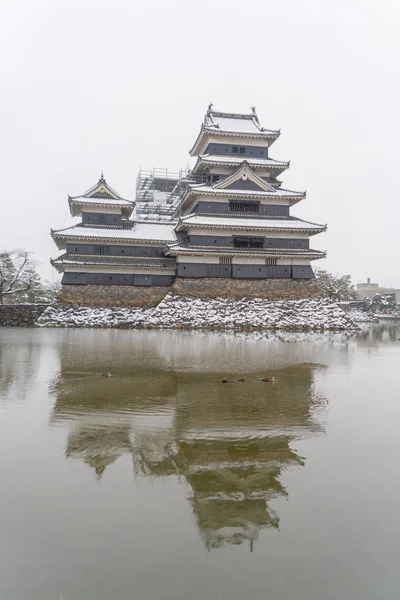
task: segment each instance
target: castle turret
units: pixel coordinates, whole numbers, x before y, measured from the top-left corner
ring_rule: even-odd
[[[289,167],[289,162],[277,161],[269,157],[269,147],[279,136],[281,132],[263,128],[260,124],[254,106],[249,114],[215,112],[210,105],[196,141],[190,153],[198,158],[192,173],[192,180],[187,187],[176,210],[178,242],[168,246],[167,255],[177,257],[177,275],[183,277],[229,277],[241,279],[261,279],[278,278],[309,279],[314,277],[309,261],[325,257],[325,253],[310,248],[309,240],[311,236],[326,230],[326,226],[295,218],[290,213],[291,207],[305,198],[305,193],[282,188],[277,176]]]

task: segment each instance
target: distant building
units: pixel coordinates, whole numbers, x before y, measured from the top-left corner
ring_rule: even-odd
[[[269,148],[281,133],[261,126],[254,108],[247,114],[216,112],[210,104],[190,154],[197,159],[192,170],[175,175],[156,171],[139,174],[136,203],[124,199],[110,187],[102,175],[98,183],[81,196],[68,198],[71,216],[81,216],[81,224],[51,233],[53,238],[64,254],[51,263],[63,274],[62,285],[170,286],[176,277],[254,279],[310,279],[314,277],[311,261],[324,257],[326,253],[310,248],[310,237],[326,230],[325,226],[290,216],[291,207],[305,198],[305,193],[284,189],[277,177],[289,167],[289,162],[277,161],[269,157]]]
[[[357,283],[356,286],[357,293],[362,297],[365,298],[371,298],[376,295],[379,291],[379,284],[377,283],[372,283],[370,278],[367,278],[367,282],[361,283]]]
[[[361,283],[356,284],[356,290],[360,297],[364,298],[368,298],[372,299],[376,294],[387,295],[394,295],[396,303],[400,305],[400,289],[389,288],[387,287],[382,287],[377,283],[372,283],[370,278],[367,278],[367,282]]]

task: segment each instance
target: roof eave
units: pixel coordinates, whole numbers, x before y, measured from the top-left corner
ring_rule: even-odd
[[[176,225],[175,231],[182,231],[186,227],[214,229],[235,229],[241,230],[246,229],[246,226],[242,224],[231,224],[227,225],[215,223],[198,223],[182,220]],[[320,233],[325,232],[327,227],[323,226],[317,229],[313,229],[290,227],[254,227],[248,226],[247,228],[255,230],[264,231],[300,232],[309,233],[309,235],[314,235]]]
[[[277,193],[262,191],[260,192],[248,190],[243,190],[237,191],[230,189],[228,194],[223,187],[218,189],[214,188],[204,193],[201,189],[196,191],[196,188],[188,186],[181,201],[180,205],[191,195],[198,195],[202,194],[207,195],[214,195],[238,197],[249,196],[257,197],[280,198],[291,200],[295,203],[305,199],[306,195],[302,193],[292,195],[287,195],[279,194],[279,187],[276,192]]]
[[[224,254],[228,254],[231,256],[270,258],[303,258],[307,260],[316,260],[326,258],[326,252],[320,251],[312,251],[300,253],[295,253],[283,250],[273,253],[269,252],[267,248],[262,252],[255,251],[251,252],[229,247],[218,247],[220,248],[210,247],[197,248],[187,247],[188,248],[170,246],[165,250],[165,254],[169,256],[180,255],[207,255],[211,254],[215,255]]]
[[[129,238],[96,236],[79,236],[60,234],[62,235],[57,235],[57,232],[53,232],[52,235],[53,240],[57,243],[57,240],[61,242],[76,241],[85,240],[83,241],[94,240],[99,240],[103,242],[122,242],[120,241],[129,242],[139,242],[153,244],[164,244],[173,243],[169,240],[155,239]]]
[[[264,139],[275,140],[279,138],[280,134],[280,130],[275,131],[271,130],[270,131],[250,132],[240,132],[228,131],[215,128],[215,129],[206,127],[202,123],[200,131],[193,146],[189,152],[190,156],[196,156],[198,148],[204,135],[215,135],[223,137],[235,137],[257,139]]]

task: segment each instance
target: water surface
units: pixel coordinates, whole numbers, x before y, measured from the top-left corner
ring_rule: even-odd
[[[159,331],[0,329],[0,599],[63,600],[249,599],[320,600],[395,598],[399,596],[400,480],[399,402],[400,326],[393,323],[366,329],[357,335],[232,334]],[[261,383],[262,376],[275,376],[275,383]]]

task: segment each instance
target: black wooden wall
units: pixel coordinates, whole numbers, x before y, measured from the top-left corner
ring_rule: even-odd
[[[121,256],[164,257],[164,246],[131,246],[119,245],[101,244],[103,245],[84,243],[67,243],[67,247],[66,249],[68,254],[96,255],[101,254],[112,256]]]
[[[96,224],[101,225],[108,225],[121,226],[122,222],[121,215],[116,214],[100,213],[82,212],[82,223],[90,225]]]
[[[238,216],[243,215],[252,215],[256,216],[260,215],[264,216],[281,217],[285,217],[289,216],[289,206],[279,205],[259,204],[259,212],[249,211],[232,211],[230,202],[228,199],[227,201],[215,202],[199,201],[193,208],[191,212],[195,213],[214,214],[226,214]]]
[[[157,286],[168,287],[172,285],[176,277],[172,275],[159,275],[137,274],[112,274],[90,273],[75,273],[67,272],[63,274],[62,285],[95,285],[142,286]]]
[[[235,237],[247,237],[245,236],[218,236],[196,235],[190,235],[188,239],[190,245],[195,246],[227,247],[235,247],[235,243],[234,241]],[[309,239],[285,238],[259,238],[263,241],[263,248],[288,249],[309,249]]]
[[[204,153],[214,155],[218,155],[235,156],[244,160],[247,157],[268,158],[268,148],[265,146],[237,145],[216,143],[213,142],[208,145]]]

